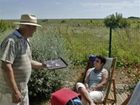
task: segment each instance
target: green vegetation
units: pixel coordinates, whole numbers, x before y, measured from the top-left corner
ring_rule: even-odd
[[[0,20],[0,33],[1,33],[7,30],[8,29],[16,27],[15,26],[12,22],[13,21],[10,21],[6,20],[8,21],[4,20]]]
[[[62,70],[48,71],[49,70],[38,72],[33,72],[32,77],[29,84],[30,90],[30,97],[39,97],[39,99],[42,99],[50,97],[50,93],[64,85],[67,81],[71,82],[75,82],[76,81],[74,77],[76,77],[75,74],[80,74],[81,72],[77,70],[83,69],[81,70],[83,70],[87,61],[87,57],[91,54],[108,56],[109,35],[109,31],[104,24],[104,20],[102,19],[67,19],[69,20],[62,19],[58,20],[52,19],[45,19],[39,21],[41,25],[42,23],[43,28],[39,28],[32,38],[30,40],[32,46],[32,50],[33,58],[40,61],[44,59],[53,59],[59,57],[60,57],[64,58],[69,65],[68,68]],[[138,19],[129,19],[125,20],[130,24],[130,26],[122,29],[118,28],[115,28],[112,34],[112,57],[117,57],[117,67],[122,69],[123,68],[130,68],[126,70],[126,75],[133,74],[132,78],[130,80],[133,84],[137,82],[140,77],[137,72],[140,62],[140,52],[139,48],[140,44],[140,37],[139,33],[140,27],[140,20]],[[11,31],[11,27],[10,29],[6,29],[3,33],[0,33],[0,43],[4,37]],[[43,93],[45,95],[43,95],[39,93]]]
[[[106,27],[109,27],[109,31],[110,29],[109,34],[109,57],[111,57],[111,53],[112,43],[112,30],[116,28],[125,28],[129,26],[127,21],[125,21],[127,20],[122,17],[122,14],[120,14],[116,13],[115,15],[113,14],[105,18],[104,22]]]

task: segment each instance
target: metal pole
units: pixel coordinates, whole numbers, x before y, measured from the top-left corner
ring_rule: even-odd
[[[111,51],[112,47],[111,49],[112,43],[112,27],[110,27],[110,31],[109,38],[109,55],[107,56],[111,57]]]

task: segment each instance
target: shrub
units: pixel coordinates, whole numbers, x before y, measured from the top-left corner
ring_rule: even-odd
[[[58,74],[57,76],[57,73],[44,70],[39,71],[41,72],[36,71],[38,72],[35,71],[32,73],[31,78],[29,82],[29,94],[30,100],[31,102],[35,101],[36,102],[40,102],[50,98],[51,93],[58,89],[62,86],[62,82],[61,82],[62,80]]]
[[[13,25],[11,21],[1,20],[0,21],[0,32],[3,32],[10,28],[14,28],[16,26],[14,25]]]
[[[62,84],[64,80],[66,81],[66,76],[68,75],[64,74],[68,71],[66,70],[62,70],[50,71],[46,69],[39,71],[38,70],[33,72],[32,74],[28,86],[29,84],[29,91],[30,101],[33,102],[41,102],[50,98],[51,93],[60,88],[63,84]],[[54,59],[58,57],[61,57],[66,60],[67,63],[70,63],[67,61],[67,57],[70,57],[66,54],[68,54],[68,50],[66,50],[66,43],[64,43],[64,39],[57,35],[56,34],[56,33],[48,31],[48,32],[40,30],[39,31],[38,30],[32,39],[31,38],[32,52],[32,56],[34,60],[40,61],[46,59],[44,60]],[[61,44],[60,42],[61,40]]]
[[[61,23],[65,23],[67,21],[63,20],[62,19]]]

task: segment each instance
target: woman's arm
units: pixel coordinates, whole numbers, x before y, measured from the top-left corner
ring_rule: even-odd
[[[85,80],[85,81],[83,82],[88,83],[89,79],[90,72],[94,69],[88,69],[86,73]]]
[[[87,71],[84,83],[87,90],[89,90],[89,88],[88,84],[90,72],[92,71],[92,69],[88,69],[88,71]]]

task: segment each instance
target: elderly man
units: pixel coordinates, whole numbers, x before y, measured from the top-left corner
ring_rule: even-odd
[[[23,14],[21,17],[20,21],[18,24],[20,25],[18,29],[15,30],[15,31],[5,38],[1,44],[0,49],[1,68],[0,71],[0,105],[29,105],[28,92],[28,88],[27,84],[31,75],[31,69],[34,68],[43,68],[44,65],[42,63],[32,60],[31,50],[30,48],[30,44],[28,40],[28,38],[33,36],[33,34],[36,30],[37,27],[41,27],[38,23],[37,25],[37,20],[36,16],[27,14]]]

